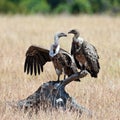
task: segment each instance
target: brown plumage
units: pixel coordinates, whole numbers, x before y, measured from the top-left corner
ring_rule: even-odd
[[[58,75],[58,82],[60,78],[60,76],[64,71],[64,76],[69,76],[77,72],[77,68],[73,58],[72,58],[71,54],[70,54],[66,51],[60,48],[59,41],[58,41],[60,37],[65,36],[67,35],[63,33],[59,33],[55,35],[55,40],[53,45],[52,43],[50,50],[45,49],[45,48],[34,46],[30,46],[27,51],[26,53],[26,57],[24,67],[24,72],[27,72],[27,74],[31,74],[32,76],[33,72],[36,76],[36,74],[40,74],[42,70],[43,73],[43,66],[48,62],[52,61],[57,75]],[[76,81],[80,81],[78,78]]]
[[[97,75],[99,72],[100,68],[99,61],[98,62],[99,57],[96,49],[93,45],[89,43],[79,36],[80,35],[78,31],[76,30],[72,30],[67,33],[71,34],[69,33],[74,34],[73,40],[72,43],[71,52],[71,56],[72,54],[74,58],[76,63],[77,67],[82,70],[86,70],[90,73],[92,77],[97,77]]]
[[[30,46],[27,51],[26,53],[26,57],[24,65],[24,72],[27,72],[28,75],[30,72],[31,76],[34,72],[35,76],[38,72],[39,75],[42,70],[43,73],[43,67],[47,61],[48,62],[52,60],[50,59],[49,54],[49,50],[45,49],[41,47],[34,46]]]

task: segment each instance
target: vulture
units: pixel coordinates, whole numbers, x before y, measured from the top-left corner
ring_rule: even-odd
[[[95,77],[96,78],[99,72],[100,68],[99,61],[98,62],[99,58],[96,48],[91,44],[86,41],[81,37],[80,36],[80,32],[79,34],[78,30],[72,29],[74,30],[71,30],[67,33],[70,34],[74,34],[71,48],[71,54],[74,58],[75,62],[77,66],[80,70],[86,70],[90,73],[91,77]]]
[[[69,76],[77,72],[77,67],[73,58],[70,53],[69,53],[63,49],[61,48],[60,47],[59,43],[59,39],[60,37],[64,37],[68,36],[64,33],[58,33],[56,34],[55,34],[54,38],[54,42],[51,46],[50,50],[40,47],[34,46],[33,45],[29,47],[26,53],[26,56],[24,66],[24,72],[27,72],[27,74],[32,74],[30,75],[34,74],[37,75],[35,74],[40,74],[42,70],[43,73],[43,67],[47,62],[51,62],[51,60],[53,64],[57,75],[58,75],[58,79],[57,81],[61,80],[60,79],[60,76],[63,72],[64,74],[64,80],[66,76]],[[81,81],[78,79],[74,80],[77,81]]]

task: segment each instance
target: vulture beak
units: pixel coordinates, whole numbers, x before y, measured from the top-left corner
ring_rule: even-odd
[[[71,30],[67,33],[70,34],[74,34],[75,35],[80,33],[75,29],[72,30]]]
[[[69,31],[68,34],[71,34],[72,32],[73,31]]]
[[[63,33],[61,33],[61,36],[66,37],[67,37],[67,34]]]

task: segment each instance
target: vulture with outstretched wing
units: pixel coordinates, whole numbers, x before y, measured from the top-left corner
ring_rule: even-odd
[[[54,44],[52,44],[50,50],[45,49],[45,48],[34,46],[30,46],[27,51],[26,53],[26,57],[24,67],[24,72],[27,72],[27,74],[31,74],[32,76],[33,72],[36,76],[36,74],[40,74],[42,70],[43,73],[43,67],[45,64],[46,63],[52,61],[57,75],[58,75],[58,81],[60,80],[60,76],[64,71],[64,79],[66,75],[69,76],[77,72],[77,68],[73,58],[68,52],[60,48],[59,42],[59,38],[64,36],[68,36],[64,33],[57,33],[54,38]],[[81,81],[78,79],[76,80],[74,81]]]
[[[73,55],[75,61],[78,68],[82,70],[87,70],[91,75],[91,77],[97,77],[97,75],[99,72],[100,68],[99,61],[98,62],[99,57],[96,49],[93,45],[89,43],[82,38],[80,36],[79,32],[77,30],[73,29],[74,30],[71,30],[67,33],[71,34],[75,34],[74,35],[71,48],[71,55]]]

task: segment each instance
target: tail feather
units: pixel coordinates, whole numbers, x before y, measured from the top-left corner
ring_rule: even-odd
[[[93,77],[97,78],[97,74],[91,74],[91,77]]]
[[[90,72],[91,76],[92,77],[98,78],[97,77],[98,72],[92,71]]]

